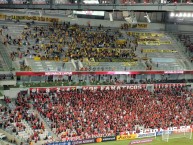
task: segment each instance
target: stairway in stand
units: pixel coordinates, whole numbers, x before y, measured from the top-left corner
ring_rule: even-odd
[[[33,110],[35,114],[37,114],[39,119],[43,122],[45,129],[45,131],[46,129],[53,138],[55,140],[59,141],[60,140],[59,137],[58,138],[56,134],[54,134],[54,133],[51,129],[46,122],[42,117],[38,111],[34,109],[31,110]]]

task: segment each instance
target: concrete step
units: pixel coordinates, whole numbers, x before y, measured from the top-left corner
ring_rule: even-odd
[[[58,136],[56,136],[56,134],[52,132],[51,128],[50,128],[46,122],[37,110],[33,109],[33,111],[37,114],[39,119],[43,122],[45,129],[49,130],[47,131],[50,132],[55,141],[56,140],[60,140]]]

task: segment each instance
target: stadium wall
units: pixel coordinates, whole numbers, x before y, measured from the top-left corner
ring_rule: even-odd
[[[115,136],[101,136],[102,134],[98,136],[98,135],[93,136],[92,138],[80,140],[76,140],[75,138],[71,137],[68,141],[60,142],[54,142],[47,144],[50,145],[61,145],[59,144],[68,145],[78,145],[82,144],[95,143],[115,141],[116,139],[117,143],[119,141],[128,140],[129,145],[132,144],[136,144],[152,142],[154,138],[155,138],[158,136],[162,136],[162,134],[164,130],[162,129],[144,129],[146,130],[142,130],[142,132],[138,133],[136,133],[136,131],[127,132],[123,132],[119,135]],[[169,132],[169,134],[171,134],[175,135],[176,133],[176,129],[178,129],[182,134],[184,130],[185,129],[189,129],[193,127],[191,126],[181,126],[179,127],[170,127],[165,130],[168,130]],[[129,144],[129,140],[134,140],[130,143]],[[144,139],[147,138],[149,139]],[[141,140],[138,140],[139,139]]]
[[[61,22],[66,21],[66,22],[70,22],[72,24],[78,23],[80,25],[88,25],[89,22],[91,25],[92,26],[99,26],[100,24],[106,27],[120,27],[120,25],[126,23],[126,21],[121,19],[123,19],[121,13],[117,13],[114,17],[115,17],[116,21],[111,22],[108,18],[108,12],[104,15],[106,15],[105,20],[86,19],[80,18],[69,18],[68,16],[64,16],[58,15],[60,16],[52,15],[48,15],[44,14],[43,17],[55,18],[59,18]],[[183,24],[176,24],[172,23],[168,24],[162,23],[160,23],[164,21],[160,21],[161,19],[162,13],[150,13],[152,23],[148,23],[148,25],[147,29],[155,30],[159,30],[174,31],[174,32],[179,31],[193,31],[192,27],[191,25]],[[10,12],[6,12],[4,11],[0,13],[0,15],[5,15],[12,16],[10,15],[23,16],[28,16],[28,14],[23,14],[15,12],[14,13]],[[147,22],[143,20],[144,18],[143,13],[137,13],[136,16],[138,20],[139,24],[141,21],[142,23]],[[39,14],[33,13],[33,16],[39,16]],[[1,17],[0,17],[1,20],[3,18]]]
[[[63,91],[64,90],[68,91],[71,90],[75,90],[79,89],[86,90],[94,90],[98,89],[105,90],[118,90],[122,88],[133,89],[146,89],[150,88],[151,89],[164,87],[181,86],[187,86],[185,85],[193,86],[193,84],[177,83],[173,84],[167,83],[165,83],[160,84],[138,84],[120,85],[109,85],[91,86],[64,86],[46,87],[36,87],[22,88],[22,85],[21,88],[11,88],[8,90],[4,90],[3,93],[5,96],[9,96],[9,98],[16,98],[19,92],[22,91],[33,92],[40,92],[38,91],[44,92],[48,92],[53,91],[57,92],[61,90]]]
[[[26,88],[11,88],[8,90],[4,90],[3,93],[4,95],[9,97],[10,98],[17,98],[18,93],[21,91],[26,91],[27,90],[28,91],[30,89]],[[1,98],[0,97],[0,99],[1,99]]]
[[[99,20],[91,19],[75,18],[70,18],[66,17],[54,16],[54,18],[59,18],[60,23],[61,22],[65,21],[66,22],[70,22],[71,24],[88,25],[89,22],[91,26],[99,26],[100,24],[104,26],[105,27],[119,27],[123,24],[128,22],[124,21],[112,21],[112,22],[109,20]],[[147,28],[145,29],[158,30],[165,30],[165,24],[159,23],[149,23]],[[25,14],[20,15],[22,14],[12,13],[0,13],[0,15],[5,15],[10,16],[14,15],[15,16],[27,16],[29,15]],[[48,16],[44,15],[43,17],[53,18],[53,16]],[[35,14],[32,16],[38,16],[39,18],[39,15],[35,15]],[[3,20],[4,20],[1,16],[0,18]]]

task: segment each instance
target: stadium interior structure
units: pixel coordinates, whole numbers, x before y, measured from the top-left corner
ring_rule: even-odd
[[[157,137],[164,140],[170,141],[171,138],[181,138],[186,137],[189,141],[185,145],[193,144],[192,138],[193,118],[193,94],[192,90],[193,84],[193,6],[191,0],[175,0],[171,1],[163,0],[0,0],[0,145],[50,145],[54,144],[73,145],[106,142],[113,145],[113,142],[127,140],[126,144],[137,141],[151,142],[153,137]],[[149,140],[142,140],[148,137],[152,138]]]

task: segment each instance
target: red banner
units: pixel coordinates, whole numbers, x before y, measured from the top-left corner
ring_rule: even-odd
[[[127,89],[139,89],[146,88],[146,85],[144,84],[134,84],[132,85],[117,86],[115,85],[107,86],[82,86],[82,89],[85,90],[98,90],[96,89],[105,90],[118,90],[126,88]]]
[[[72,75],[72,72],[45,72],[45,75],[49,75],[47,76],[52,75],[63,75],[61,76],[66,75]]]
[[[80,89],[85,90],[99,90],[97,89],[104,90],[112,90],[129,89],[146,89],[147,84],[131,84],[129,85],[110,85],[104,86],[106,85],[96,86],[72,86],[56,87],[48,87],[30,88],[30,92],[54,92],[67,91]],[[180,83],[166,84],[162,83],[164,84],[153,84],[154,86],[154,88],[163,88],[178,87],[178,86],[181,87],[187,85],[184,83]],[[151,85],[150,83],[149,85]]]
[[[41,87],[39,88],[30,88],[30,92],[45,92],[50,93],[48,92],[52,92],[56,91],[54,92],[67,91],[75,90],[78,88],[75,86],[70,86],[68,87],[51,87],[45,88]]]
[[[132,84],[134,85],[129,85],[119,86],[121,85],[117,86],[113,85],[107,86],[73,86],[57,87],[51,87],[43,88],[45,87],[34,88],[30,88],[30,92],[51,92],[56,91],[54,92],[67,91],[79,89],[88,90],[98,90],[96,89],[105,90],[118,90],[126,88],[127,89],[140,89],[144,88],[145,90],[146,86],[145,84]]]
[[[56,71],[58,72],[16,72],[16,76],[37,76],[54,75],[59,75],[57,76],[62,75],[62,76],[65,75],[114,75],[118,74],[131,75],[136,74],[134,75],[141,74],[193,74],[193,71],[97,71],[99,72],[85,71],[69,72],[62,72]]]

